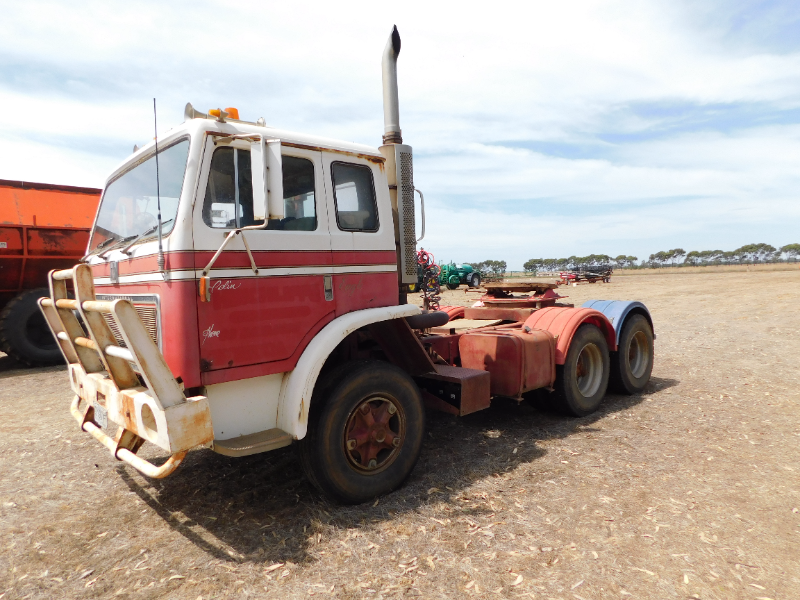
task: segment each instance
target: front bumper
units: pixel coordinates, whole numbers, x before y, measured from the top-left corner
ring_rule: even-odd
[[[87,265],[78,265],[71,270],[50,272],[50,298],[40,298],[39,305],[69,365],[70,382],[75,396],[70,410],[83,430],[89,433],[109,449],[117,459],[125,461],[150,477],[165,477],[175,470],[189,449],[210,444],[214,438],[211,416],[207,398],[203,396],[186,398],[130,302],[126,300],[96,301],[91,273]],[[167,462],[158,467],[135,455],[146,440],[172,454]],[[102,313],[113,319],[127,347],[119,346]],[[112,437],[102,430],[108,420],[119,426],[116,436]],[[66,280],[73,280],[76,300],[67,299]],[[80,312],[83,323],[79,322],[73,311]]]

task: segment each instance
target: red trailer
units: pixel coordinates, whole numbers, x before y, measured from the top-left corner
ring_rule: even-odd
[[[50,270],[68,268],[83,256],[88,244],[89,234],[100,198],[101,190],[97,189],[16,181],[0,180],[0,350],[29,365],[46,365],[64,361],[61,353],[37,305],[38,298],[49,295],[47,287],[47,274]]]

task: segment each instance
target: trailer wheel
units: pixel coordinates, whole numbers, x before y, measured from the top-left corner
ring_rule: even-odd
[[[420,393],[414,381],[404,372],[393,365],[378,361],[348,363],[328,375],[314,393],[307,435],[299,444],[300,459],[308,478],[321,492],[339,502],[350,504],[361,503],[391,491],[401,485],[413,470],[420,453],[424,436],[425,414]]]
[[[560,408],[568,414],[579,417],[585,416],[597,410],[607,389],[609,379],[610,363],[607,343],[602,333],[594,324],[584,324],[579,327],[570,344],[564,366],[558,366],[557,373],[556,390]]]
[[[41,366],[62,363],[63,359],[60,349],[37,303],[38,298],[50,295],[46,288],[39,288],[21,293],[10,301],[0,313],[0,349],[17,360],[31,366]]]
[[[644,389],[650,378],[652,370],[654,357],[653,331],[649,322],[642,314],[633,314],[625,322],[620,337],[618,351],[611,354],[611,370],[610,385],[616,392],[629,395],[639,392]]]

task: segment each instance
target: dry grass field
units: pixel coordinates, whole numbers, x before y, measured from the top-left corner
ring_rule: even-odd
[[[566,418],[529,403],[501,402],[488,410],[460,419],[432,412],[421,460],[406,486],[374,503],[353,507],[335,506],[320,498],[303,477],[292,449],[232,460],[205,450],[194,452],[171,478],[154,482],[116,461],[76,425],[68,411],[70,392],[63,368],[25,370],[0,356],[0,599],[35,598],[342,598],[520,598],[586,600],[599,598],[800,599],[800,270],[672,274],[613,277],[611,283],[561,288],[577,305],[592,297],[642,300],[651,308],[656,328],[656,360],[652,381],[643,394],[631,397],[608,396],[598,413],[583,419]],[[471,304],[477,295],[447,291],[445,303]]]

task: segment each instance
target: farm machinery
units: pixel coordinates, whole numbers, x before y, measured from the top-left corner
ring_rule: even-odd
[[[613,270],[611,265],[605,264],[601,265],[577,266],[570,270],[559,273],[560,277],[559,283],[565,284],[576,283],[595,283],[599,281],[609,283]]]
[[[48,296],[47,275],[50,270],[71,266],[82,257],[88,242],[91,225],[100,199],[100,189],[4,180],[0,180],[0,349],[20,362],[33,366],[43,366],[63,361],[62,354],[37,305],[38,298]]]
[[[384,135],[379,148],[295,133],[240,119],[233,107],[200,112],[187,104],[184,123],[135,152],[108,177],[84,258],[78,266],[49,273],[50,296],[38,302],[69,365],[69,379],[75,395],[70,409],[79,426],[109,449],[112,455],[156,479],[173,473],[191,449],[204,448],[235,458],[295,444],[309,481],[337,502],[360,503],[398,487],[410,474],[421,452],[427,407],[460,416],[486,409],[500,396],[521,401],[533,390],[548,390],[567,414],[584,417],[597,409],[609,385],[625,394],[643,390],[653,366],[653,324],[647,307],[635,301],[594,301],[579,308],[561,303],[552,285],[495,285],[474,308],[418,306],[407,299],[417,284],[418,266],[412,148],[404,143],[400,129],[396,69],[401,40],[395,27],[383,52]],[[156,445],[170,458],[157,465],[137,455],[144,442]]]
[[[481,274],[468,264],[456,264],[452,262],[441,266],[440,283],[451,290],[455,290],[461,285],[466,285],[471,288],[479,288],[481,283]]]

